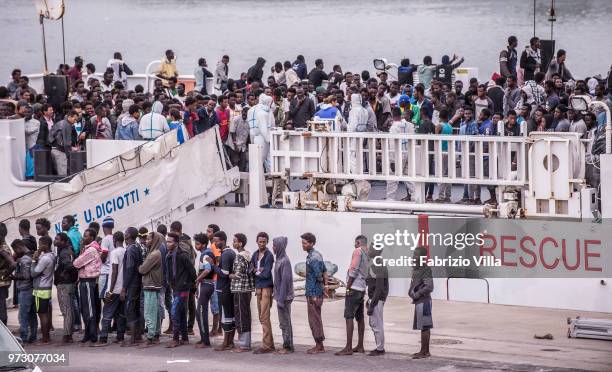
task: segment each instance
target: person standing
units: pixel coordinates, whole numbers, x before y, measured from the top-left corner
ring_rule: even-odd
[[[219,263],[215,268],[217,276],[217,282],[216,291],[218,296],[221,313],[221,322],[224,333],[224,339],[222,344],[214,350],[221,351],[230,350],[234,348],[235,321],[234,314],[234,305],[233,296],[231,292],[231,284],[229,275],[232,271],[237,252],[233,248],[226,247],[227,237],[224,231],[219,231],[214,234],[213,240],[213,244],[221,253]]]
[[[163,85],[168,88],[169,79],[173,77],[178,79],[178,71],[176,65],[176,60],[174,52],[171,50],[166,50],[165,57],[162,61],[159,68],[155,74],[158,78],[162,79]]]
[[[423,64],[422,64],[417,67],[417,71],[420,83],[423,84],[425,92],[429,90],[434,74],[436,70],[436,65],[432,64],[432,56],[425,56],[423,60]]]
[[[285,72],[285,81],[288,88],[292,87],[300,82],[300,78],[298,76],[296,72],[292,67],[292,63],[288,61],[284,61],[283,67]]]
[[[386,265],[379,265],[371,264],[368,271],[368,275],[366,281],[368,295],[367,308],[367,313],[369,317],[369,324],[374,334],[376,348],[367,355],[372,356],[379,356],[385,354],[384,341],[384,327],[383,312],[386,299],[388,295],[389,287],[388,271]],[[372,260],[376,257],[382,255],[382,249],[369,248],[368,255]]]
[[[207,234],[194,234],[195,248],[199,253],[198,274],[196,279],[197,289],[197,302],[196,317],[198,324],[200,335],[200,341],[196,342],[195,348],[206,348],[211,346],[210,341],[210,335],[208,325],[208,307],[214,293],[214,273],[212,268],[215,263],[215,257],[211,250],[207,247],[209,240]]]
[[[502,50],[499,57],[500,69],[500,73],[503,77],[507,78],[510,76],[516,76],[516,69],[518,57],[516,49],[518,42],[516,36],[510,36],[507,41],[508,41],[508,45],[506,49]]]
[[[246,236],[242,233],[234,234],[233,247],[236,251],[236,258],[234,261],[232,272],[230,275],[230,286],[234,301],[234,311],[236,327],[238,334],[238,345],[231,351],[236,352],[250,351],[251,347],[251,299],[252,294],[255,285],[250,263],[251,259],[251,255],[249,251],[245,249],[247,242]]]
[[[293,64],[293,70],[295,70],[297,75],[300,80],[303,80],[307,78],[307,66],[305,62],[305,57],[302,55],[298,55],[295,62]]]
[[[173,221],[170,225],[170,231],[180,236],[178,249],[186,253],[190,260],[191,264],[194,268],[195,273],[195,265],[196,253],[192,245],[191,237],[182,231],[182,224],[178,221]],[[196,305],[195,298],[197,287],[196,288],[195,277],[189,292],[189,296],[187,304],[188,308],[188,319],[187,326],[189,335],[194,335],[194,329],[196,314]]]
[[[408,153],[408,140],[404,139],[399,141],[390,141],[390,166],[392,172],[398,172],[396,167],[400,168],[403,175],[407,175],[409,170]],[[392,115],[393,121],[389,130],[389,134],[415,134],[414,126],[411,122],[402,118],[401,110],[400,107],[392,107]],[[399,183],[398,181],[388,181],[386,184],[386,200],[398,200],[397,194]],[[415,188],[413,182],[402,182],[405,183],[407,195],[403,200],[411,200],[411,195],[415,193]],[[401,162],[396,162],[397,155],[394,151],[401,151]],[[359,109],[363,109],[361,106]]]
[[[215,72],[215,88],[219,90],[222,94],[227,89],[228,77],[228,65],[230,59],[228,55],[224,55],[221,60],[217,64]],[[208,93],[213,93],[212,91]]]
[[[120,296],[120,301],[125,301],[125,309],[127,325],[131,336],[129,341],[124,341],[121,345],[127,347],[136,345],[141,341],[142,329],[140,310],[140,297],[142,285],[142,277],[138,270],[143,261],[142,249],[136,239],[138,235],[138,230],[134,227],[129,227],[124,234],[125,242],[127,246],[123,261],[123,272],[118,274],[122,276],[122,286]]]
[[[78,277],[78,272],[73,263],[75,258],[75,254],[71,246],[70,238],[63,232],[56,235],[54,242],[56,248],[57,258],[57,263],[55,271],[54,280],[56,286],[59,306],[64,319],[63,328],[63,335],[62,344],[69,344],[73,343],[73,330],[75,322],[75,314],[73,306],[73,298],[75,298],[75,294]],[[78,323],[80,326],[80,319]]]
[[[507,77],[506,84],[506,88],[504,89],[504,93],[502,106],[504,115],[507,115],[510,110],[514,110],[520,98],[520,94],[521,90],[517,85],[517,79],[515,75],[511,75]]]
[[[322,59],[317,59],[315,62],[315,67],[309,72],[308,77],[309,83],[314,85],[315,89],[322,85],[323,81],[328,79],[328,75],[324,71],[324,64]]]
[[[152,111],[143,115],[140,119],[138,133],[143,140],[153,140],[162,135],[170,131],[170,129],[166,118],[162,115],[163,105],[160,101],[154,101],[152,107]]]
[[[168,278],[169,283],[173,291],[172,313],[173,329],[173,338],[166,346],[166,348],[172,348],[189,343],[187,324],[187,305],[191,289],[196,281],[196,274],[194,265],[189,254],[179,247],[181,236],[177,233],[172,231],[168,233],[166,241],[168,252],[167,258]]]
[[[19,308],[18,313],[18,318],[20,327],[19,332],[22,341],[28,345],[36,341],[38,324],[33,294],[33,283],[31,274],[32,260],[32,253],[22,240],[17,239],[10,244],[14,252],[14,256],[16,263],[15,271],[12,276],[15,282],[15,287],[17,291],[18,303]]]
[[[250,137],[251,143],[259,145],[261,148],[261,159],[264,170],[268,171],[270,166],[269,152],[270,144],[270,138],[269,129],[275,126],[275,122],[271,106],[273,102],[273,98],[265,94],[261,94],[259,98],[259,103],[255,106],[250,108],[246,115],[250,130]]]
[[[97,322],[98,317],[97,312],[98,293],[97,284],[102,264],[101,255],[101,249],[95,238],[97,234],[94,229],[89,228],[84,231],[83,238],[84,251],[73,261],[74,267],[78,269],[79,282],[78,287],[80,303],[80,310],[83,318],[84,326],[84,334],[81,343],[85,344],[97,342],[97,332],[98,327]]]
[[[148,234],[146,241],[148,252],[145,259],[138,269],[139,272],[142,276],[142,285],[144,297],[144,316],[147,333],[147,341],[141,347],[149,347],[159,343],[161,328],[160,314],[159,310],[160,304],[160,293],[163,282],[163,271],[161,253],[160,248],[163,240],[163,236],[155,231]]]
[[[262,80],[263,74],[263,68],[266,62],[264,58],[259,56],[256,62],[256,63],[247,70],[247,83],[250,84],[254,82],[258,82],[261,87],[263,84]]]
[[[314,234],[308,232],[301,235],[302,243],[302,249],[307,252],[306,265],[306,269],[305,294],[307,302],[308,319],[313,338],[315,342],[315,346],[307,351],[308,354],[313,354],[324,353],[325,349],[323,343],[325,339],[321,313],[321,309],[323,302],[323,298],[327,296],[327,271],[323,257],[314,247],[316,243],[316,238]]]
[[[10,276],[16,266],[16,263],[13,258],[9,247],[6,243],[7,229],[6,225],[0,221],[0,319],[6,326],[7,322],[7,315],[6,300],[8,297],[11,280]]]
[[[213,316],[212,326],[210,334],[210,337],[216,337],[222,335],[218,294],[216,290],[217,280],[217,275],[213,273],[212,280],[213,278],[214,291],[210,299],[210,309]],[[220,230],[219,226],[215,224],[209,224],[206,231],[206,235],[208,239],[208,245],[207,250],[213,255],[214,259],[211,263],[213,271],[214,273],[214,266],[220,265],[219,264],[221,253],[213,242],[214,234]]]
[[[412,277],[409,290],[409,295],[415,305],[413,329],[421,331],[421,350],[411,356],[414,359],[419,359],[426,358],[430,356],[429,346],[430,342],[430,331],[433,327],[432,314],[432,303],[431,294],[434,289],[433,278],[431,269],[427,264],[427,250],[423,247],[419,247],[415,249],[413,257],[415,261],[415,265],[412,272]]]
[[[346,323],[346,332],[347,339],[345,348],[335,353],[335,355],[352,355],[353,352],[364,353],[364,348],[363,343],[365,327],[364,318],[364,300],[366,288],[367,252],[367,237],[360,235],[355,238],[355,248],[352,254],[351,261],[347,273],[347,280],[345,301],[344,316]],[[358,325],[358,342],[355,348],[352,347],[352,343],[354,326],[354,320],[356,320]]]
[[[120,293],[123,285],[123,266],[126,249],[124,246],[124,233],[120,231],[113,233],[113,240],[114,248],[110,255],[110,260],[111,268],[109,289],[106,293],[104,300],[104,304],[99,341],[93,346],[107,346],[108,333],[110,331],[112,319],[117,319],[117,337],[115,343],[120,343],[124,341],[124,336],[126,328],[125,305],[125,301],[121,299]]]
[[[109,252],[101,254],[102,264],[100,275],[98,283],[99,289],[99,299],[105,299],[109,284],[109,275],[111,270],[110,255],[114,247],[113,231],[114,227],[114,218],[108,216],[103,219],[102,225],[102,229],[104,236],[100,244],[103,252]]]
[[[107,62],[107,68],[111,68],[113,71],[113,81],[115,82],[120,81],[127,90],[127,86],[128,88],[127,81],[127,76],[133,75],[133,71],[129,67],[124,61],[120,52],[115,52],[112,59]]]
[[[530,44],[522,53],[520,59],[520,66],[524,71],[524,81],[534,80],[535,74],[536,72],[540,71],[541,65],[540,40],[537,36],[530,39]]]
[[[198,66],[194,69],[195,85],[194,90],[203,95],[208,95],[206,83],[206,79],[214,76],[208,69],[207,62],[205,58],[198,58]]]
[[[291,121],[291,125],[285,129],[306,128],[308,119],[309,120],[312,118],[315,112],[315,107],[314,103],[311,98],[306,95],[303,87],[298,86],[296,89],[296,97],[292,99],[289,105],[289,120]]]
[[[276,259],[274,263],[274,282],[273,297],[277,303],[277,309],[279,321],[279,325],[281,329],[283,338],[283,348],[277,351],[276,354],[286,354],[294,352],[293,338],[291,318],[291,305],[294,298],[292,266],[290,260],[286,253],[287,237],[282,236],[273,239],[272,248]]]
[[[436,134],[447,135],[452,135],[453,128],[449,122],[449,110],[445,108],[441,110],[439,115],[440,123],[436,128]],[[439,183],[438,188],[439,192],[438,197],[435,201],[439,203],[450,203],[452,188],[452,183]],[[441,149],[442,151],[442,175],[447,178],[449,174],[448,153],[448,141],[443,141]]]
[[[269,240],[268,234],[264,232],[260,232],[257,236],[258,251],[253,254],[251,260],[251,264],[255,271],[255,283],[259,320],[262,326],[263,335],[262,336],[262,346],[253,353],[257,354],[269,353],[275,350],[270,319],[270,311],[272,304],[273,281],[272,272],[274,261],[273,255],[267,247]]]
[[[35,237],[30,234],[30,229],[31,225],[28,219],[23,219],[19,221],[18,229],[21,239],[26,246],[32,254],[37,250],[37,242]]]
[[[62,229],[67,235],[70,238],[71,244],[76,257],[79,255],[82,238],[81,234],[76,226],[76,222],[73,215],[67,215],[63,217],[61,225]]]
[[[557,75],[561,78],[564,83],[570,80],[575,80],[571,73],[567,68],[565,64],[566,56],[566,51],[562,49],[559,49],[556,54],[556,58],[552,60],[549,64],[547,72],[545,78],[547,80],[552,80],[553,75]]]
[[[75,110],[70,110],[66,115],[64,119],[58,122],[54,123],[49,132],[49,142],[52,146],[51,153],[53,163],[58,176],[66,176],[68,173],[68,154],[75,149],[76,142],[72,134],[73,130],[73,124],[77,121],[78,115]]]
[[[38,249],[32,258],[31,275],[33,279],[33,289],[32,294],[34,298],[35,307],[38,314],[41,326],[42,338],[37,344],[42,346],[51,344],[50,333],[50,329],[51,321],[49,311],[52,289],[55,264],[55,256],[51,250],[52,244],[52,238],[45,236],[39,239]]]

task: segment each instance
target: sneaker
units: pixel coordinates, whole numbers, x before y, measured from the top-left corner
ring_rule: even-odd
[[[385,350],[384,349],[382,350],[375,349],[368,353],[369,356],[380,356],[385,354]]]

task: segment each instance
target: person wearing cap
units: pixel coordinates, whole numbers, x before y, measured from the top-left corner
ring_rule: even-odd
[[[114,248],[113,232],[114,226],[114,219],[110,216],[108,216],[103,219],[102,225],[102,229],[104,236],[100,244],[103,252],[101,256],[102,262],[102,266],[100,270],[100,275],[98,280],[99,298],[104,300],[108,287],[108,280],[111,269],[111,264],[109,258],[111,253]]]

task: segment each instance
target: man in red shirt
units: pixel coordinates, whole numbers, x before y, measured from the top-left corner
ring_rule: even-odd
[[[76,56],[74,60],[75,64],[69,69],[67,74],[68,74],[70,81],[70,85],[74,84],[77,80],[82,80],[82,69],[84,61],[83,60],[80,56]]]
[[[216,109],[216,113],[219,120],[220,124],[219,132],[223,143],[225,143],[228,137],[229,131],[230,110],[228,108],[228,98],[222,94],[218,99],[218,106]]]

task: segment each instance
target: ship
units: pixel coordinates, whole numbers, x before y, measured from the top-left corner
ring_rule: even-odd
[[[258,145],[249,144],[249,171],[240,172],[229,164],[217,129],[209,130],[180,145],[172,131],[150,142],[136,141],[87,140],[87,168],[56,182],[25,181],[24,120],[0,120],[0,190],[0,221],[7,223],[10,234],[16,234],[19,219],[48,218],[57,233],[63,216],[73,214],[80,229],[111,214],[119,227],[146,226],[151,230],[178,219],[186,232],[197,233],[213,222],[229,234],[241,232],[252,238],[260,231],[289,238],[287,253],[295,263],[305,259],[299,235],[310,231],[318,237],[316,247],[327,261],[338,265],[339,276],[347,270],[355,237],[363,233],[371,239],[377,234],[388,234],[400,230],[418,234],[481,233],[482,242],[463,252],[444,242],[423,243],[444,253],[483,256],[489,258],[472,260],[492,264],[468,268],[444,267],[436,273],[434,299],[607,312],[612,311],[612,289],[610,283],[612,263],[612,161],[610,112],[606,106],[583,96],[570,97],[574,108],[582,110],[606,109],[605,154],[591,155],[592,141],[579,138],[575,133],[534,132],[520,136],[479,136],[370,133],[351,133],[334,130],[333,122],[315,121],[306,130],[271,129],[268,157]],[[452,184],[453,195],[460,194],[464,185],[480,185],[494,188],[498,203],[494,205],[465,205],[425,202],[425,185],[430,184]],[[414,201],[384,201],[384,189],[387,182],[410,182],[415,185]],[[393,267],[389,288],[391,296],[407,296],[411,271]],[[128,86],[142,85],[147,89],[152,88],[154,60],[145,73],[128,76]],[[590,166],[600,173],[599,191],[589,186],[586,179]],[[388,255],[411,255],[408,247],[388,246]],[[33,74],[29,80],[35,89],[42,87],[43,74]],[[193,76],[180,76],[178,80],[193,85]],[[277,185],[285,185],[282,192],[271,192]],[[477,71],[466,69],[463,74],[473,76]],[[474,169],[469,169],[467,158],[473,159]],[[448,162],[448,172],[442,172],[443,162]],[[233,203],[237,194],[245,202]],[[362,193],[364,184],[370,193]],[[391,163],[406,165],[391,167]]]

